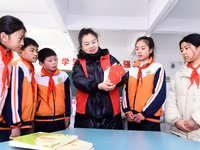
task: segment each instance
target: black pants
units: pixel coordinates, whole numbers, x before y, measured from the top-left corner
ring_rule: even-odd
[[[132,122],[128,122],[128,130],[135,130],[150,131],[161,131],[160,128],[160,123],[153,122],[145,120],[144,120],[139,123]]]
[[[63,120],[53,121],[48,121],[44,122],[46,121],[43,122],[35,121],[34,126],[34,132],[53,132],[61,130],[65,130],[66,129],[65,127],[64,118]]]
[[[11,134],[11,130],[0,130],[0,142],[9,141],[10,139],[9,138]],[[21,135],[26,135],[30,133],[30,129],[28,128],[24,129],[20,129],[21,133]]]
[[[91,128],[108,129],[123,129],[122,121],[121,117],[121,113],[118,114],[114,116],[106,117],[108,118],[103,117],[99,118],[91,117],[87,115],[78,113],[76,112],[74,127],[77,128]]]

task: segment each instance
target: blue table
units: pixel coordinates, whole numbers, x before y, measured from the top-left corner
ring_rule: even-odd
[[[198,142],[178,137],[177,136],[164,133],[160,132],[156,132],[146,131],[147,132],[139,131],[117,130],[95,129],[90,129],[74,128],[72,129],[65,130],[58,132],[60,133],[67,134],[71,134],[78,135],[79,139],[87,141],[93,143],[95,150],[133,150],[131,149],[140,150],[192,150],[200,150],[200,142]],[[5,150],[17,150],[17,148],[15,148],[9,147],[9,143],[7,142],[2,142],[4,143],[0,143],[0,149]]]

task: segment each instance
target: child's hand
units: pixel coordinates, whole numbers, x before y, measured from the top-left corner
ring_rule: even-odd
[[[197,123],[196,125],[196,122],[191,118],[189,121],[185,122],[185,127],[189,129],[191,130],[189,131],[193,131],[199,129],[200,127]]]
[[[66,128],[68,128],[70,124],[70,119],[64,119],[65,127]]]
[[[11,131],[11,134],[9,138],[11,139],[11,137],[16,137],[21,136],[21,132],[19,127],[15,128],[14,127]]]
[[[139,123],[143,120],[142,119],[138,114],[135,114],[134,117],[134,122]]]
[[[126,117],[129,122],[133,122],[134,120],[134,116],[133,112],[128,112],[126,115]]]
[[[106,79],[105,81],[99,84],[98,83],[98,87],[100,90],[109,91],[113,90],[113,89],[117,86],[112,84],[114,83],[111,83],[110,79]]]
[[[184,132],[190,132],[191,131],[186,125],[185,127],[186,122],[183,120],[182,119],[178,120],[175,124],[176,128]]]
[[[32,123],[32,127],[30,129],[30,133],[34,133],[34,120]]]

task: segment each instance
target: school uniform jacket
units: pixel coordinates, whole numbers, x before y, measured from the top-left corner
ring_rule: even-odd
[[[32,88],[31,84],[32,76],[32,72],[30,68],[29,67],[28,62],[26,62],[20,58],[20,60],[14,62],[13,64],[11,78],[11,86],[9,89],[8,94],[3,111],[3,116],[7,124],[8,125],[0,123],[0,127],[7,128],[10,126],[12,128],[16,127],[25,128],[29,128],[32,126],[32,122],[34,119],[36,107],[37,84],[35,84],[35,93],[32,93]],[[33,94],[35,94],[35,99],[33,99]]]
[[[37,108],[36,112],[35,121],[52,121],[61,120],[65,118],[70,118],[71,110],[71,93],[70,80],[68,75],[64,72],[57,69],[53,76],[52,77],[54,81],[56,90],[56,95],[54,95],[53,90],[49,98],[49,106],[47,103],[47,95],[49,79],[49,76],[46,75],[41,72],[37,73],[36,74],[36,80],[38,87],[38,97]]]
[[[4,107],[5,100],[7,96],[8,92],[7,80],[5,80],[5,88],[3,92],[2,96],[0,96],[0,115],[1,115],[3,107]],[[0,51],[0,95],[1,93],[3,88],[3,84],[4,84],[2,81],[2,77],[5,65],[2,59],[2,54]],[[12,65],[10,61],[9,63],[7,63],[8,68],[9,72],[9,79],[10,77]],[[5,50],[5,46],[1,43],[0,42],[0,47]],[[5,52],[6,54],[6,51]]]
[[[143,120],[146,120],[154,122],[160,122],[160,116],[162,116],[162,104],[164,103],[166,96],[166,86],[165,73],[164,68],[162,64],[156,62],[152,62],[147,68],[143,69],[142,70],[142,81],[141,79],[137,80],[139,61],[138,61],[134,63],[133,67],[130,68],[129,73],[129,79],[125,87],[124,86],[123,97],[123,110],[126,115],[129,111],[133,111],[134,114],[138,114]],[[148,62],[149,64],[152,60],[152,57]]]

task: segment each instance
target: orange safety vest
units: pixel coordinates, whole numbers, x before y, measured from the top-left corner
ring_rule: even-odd
[[[85,114],[85,110],[87,101],[89,94],[89,93],[81,91],[77,89],[76,96],[76,112],[83,114]],[[109,92],[109,93],[111,100],[113,108],[114,113],[116,116],[119,112],[120,114],[120,96],[118,87],[117,86],[114,90],[110,91]],[[104,56],[101,56],[100,63],[103,70],[104,71],[110,67],[111,66],[110,61],[110,55],[108,54]],[[88,78],[88,75],[86,67],[86,59],[78,59],[82,67],[86,77]]]

